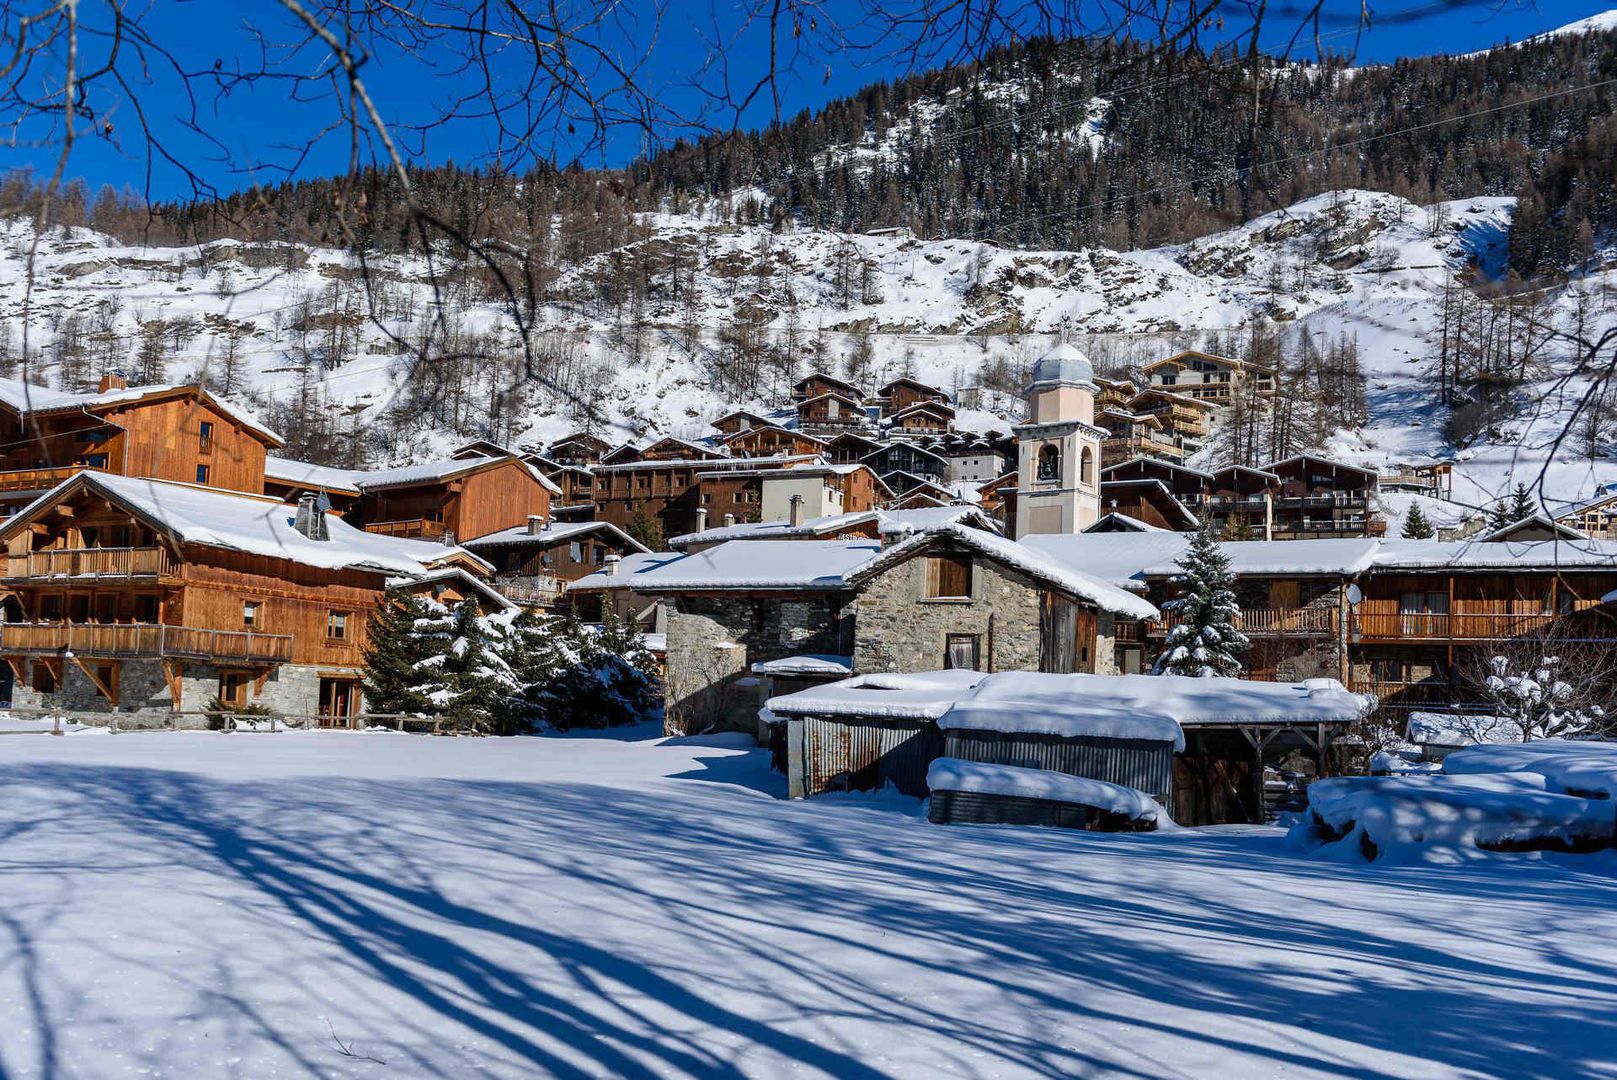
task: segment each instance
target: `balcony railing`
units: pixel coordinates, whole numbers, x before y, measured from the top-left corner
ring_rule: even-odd
[[[0,492],[46,490],[84,470],[88,466],[75,464],[51,468],[34,468],[11,470],[0,470]]]
[[[549,576],[522,576],[505,578],[496,577],[493,584],[502,594],[515,603],[528,606],[550,606],[555,604],[565,590],[566,582],[560,578]]]
[[[422,518],[414,518],[370,523],[364,525],[364,531],[377,534],[405,538],[419,538],[423,537],[435,539],[443,534],[445,527],[442,519]]]
[[[166,549],[153,546],[145,547],[84,548],[76,549],[49,549],[8,556],[5,574],[7,580],[63,578],[88,579],[159,577],[172,572],[172,560]]]
[[[1546,611],[1464,610],[1450,613],[1426,612],[1359,612],[1355,624],[1359,637],[1381,639],[1432,639],[1485,641],[1515,638],[1537,632],[1565,617],[1565,613]],[[1600,640],[1612,640],[1617,632],[1608,629]]]
[[[1457,697],[1464,696],[1446,682],[1433,680],[1414,682],[1403,682],[1359,679],[1350,681],[1349,687],[1353,692],[1372,695],[1386,707],[1399,708],[1414,708],[1455,704]]]
[[[68,652],[91,657],[168,657],[213,660],[221,659],[281,663],[291,659],[293,637],[244,631],[223,631],[169,625],[81,623],[0,623],[0,647],[9,652],[40,654]]]
[[[1335,608],[1264,609],[1242,609],[1236,621],[1237,627],[1250,636],[1334,636],[1337,631],[1337,612]],[[1175,612],[1165,612],[1162,618],[1148,622],[1148,632],[1161,636],[1182,620]]]

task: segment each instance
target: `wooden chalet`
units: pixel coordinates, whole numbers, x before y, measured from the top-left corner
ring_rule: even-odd
[[[357,479],[362,495],[352,518],[367,531],[397,537],[438,539],[480,536],[526,522],[531,516],[549,517],[552,497],[561,491],[532,464],[512,456],[494,458],[476,457],[426,463],[363,473]]]
[[[1125,378],[1111,378],[1095,375],[1093,381],[1098,391],[1095,397],[1095,406],[1097,413],[1108,408],[1126,409],[1134,396],[1139,393],[1140,388],[1133,380]]]
[[[1266,470],[1237,465],[1215,471],[1202,511],[1214,528],[1226,539],[1275,539],[1275,503],[1280,487],[1280,476]]]
[[[1122,408],[1132,415],[1155,417],[1160,427],[1155,437],[1158,443],[1176,448],[1178,455],[1163,455],[1179,460],[1200,450],[1211,431],[1213,417],[1220,407],[1212,402],[1173,392],[1163,387],[1148,387],[1135,394]]]
[[[1312,454],[1300,454],[1265,466],[1265,470],[1278,478],[1278,488],[1274,501],[1274,539],[1307,539],[1384,535],[1387,524],[1373,512],[1373,499],[1378,489],[1378,474],[1373,470],[1348,465]]]
[[[955,412],[951,405],[932,401],[920,401],[890,415],[889,433],[895,435],[941,435],[952,430]]]
[[[602,521],[555,523],[536,517],[524,524],[465,541],[463,546],[492,565],[494,586],[509,600],[527,607],[549,608],[557,603],[568,584],[602,568],[609,558],[647,552],[646,548],[615,525]]]
[[[861,427],[866,423],[867,417],[856,396],[833,390],[825,392],[797,402],[794,407],[800,429],[825,434]]]
[[[659,439],[643,448],[639,453],[638,460],[645,461],[668,461],[697,459],[708,460],[723,458],[726,454],[711,447],[670,436]]]
[[[732,457],[765,457],[783,454],[798,455],[808,455],[824,453],[826,446],[825,441],[798,431],[793,431],[774,425],[764,425],[744,431],[725,440],[725,447]]]
[[[566,464],[541,456],[534,464],[541,474],[559,489],[559,493],[552,497],[552,518],[558,520],[571,511],[587,512],[587,516],[593,516],[594,475],[589,466]]]
[[[812,372],[793,385],[793,398],[795,402],[803,402],[829,393],[837,394],[851,401],[857,406],[863,403],[863,393],[855,384],[821,372]]]
[[[1101,497],[1103,506],[1109,506],[1108,486],[1123,481],[1156,480],[1196,518],[1202,513],[1214,479],[1211,473],[1159,459],[1135,458],[1101,470]]]
[[[1194,531],[1200,524],[1195,512],[1173,494],[1162,480],[1154,478],[1125,480],[1103,480],[1100,496],[1102,513],[1121,514],[1156,528],[1175,531]]]
[[[898,441],[883,445],[880,449],[860,459],[861,463],[867,465],[884,478],[891,472],[905,472],[938,484],[947,482],[949,475],[949,460],[942,455],[905,441]]]
[[[743,473],[814,461],[811,457],[784,455],[764,458],[734,458],[639,461],[595,466],[595,520],[609,522],[627,531],[638,515],[658,523],[666,537],[698,531],[699,510],[716,518],[727,511],[741,517],[745,511],[730,510],[726,506],[756,505],[756,498],[742,499],[746,493],[758,491],[755,479],[745,476],[727,478],[721,475],[735,471]]]
[[[117,475],[140,476],[255,494],[262,493],[267,452],[284,444],[280,437],[243,411],[197,385],[127,386],[121,376],[107,375],[96,393],[65,393],[15,379],[0,379],[0,512],[14,510],[81,470],[97,470]]]
[[[575,433],[546,445],[543,456],[565,465],[587,466],[601,461],[605,455],[611,451],[612,447],[599,437],[586,433]]]
[[[1184,450],[1163,434],[1163,422],[1151,413],[1133,413],[1122,407],[1112,406],[1097,412],[1095,422],[1108,433],[1102,444],[1102,468],[1138,457],[1155,457],[1176,462],[1183,460]]]
[[[977,496],[982,510],[1000,524],[1002,529],[1015,520],[1015,507],[1014,502],[1019,476],[1014,469],[978,487]]]
[[[883,445],[879,440],[851,431],[842,431],[827,440],[824,453],[831,462],[838,464],[847,464],[856,463],[880,449]]]
[[[943,390],[909,377],[901,377],[888,383],[878,390],[882,416],[894,416],[916,405],[927,403],[949,406],[951,402],[949,395]]]
[[[280,713],[344,725],[362,710],[360,686],[368,619],[391,583],[406,583],[433,571],[452,568],[486,575],[489,566],[459,547],[364,533],[318,508],[307,494],[293,507],[271,497],[85,471],[61,484],[0,527],[7,558],[0,643],[13,705],[118,714],[120,722],[202,724],[202,712],[216,699],[233,706],[260,704]]]
[[[334,468],[269,455],[265,461],[262,488],[263,493],[294,504],[304,494],[322,496],[330,512],[341,515],[351,514],[357,507],[362,493],[359,486],[360,471]]]
[[[1556,520],[1560,524],[1577,530],[1590,538],[1609,540],[1617,540],[1617,485],[1607,484],[1596,496],[1573,505],[1559,515]]]
[[[1215,355],[1197,350],[1188,350],[1143,366],[1142,370],[1153,387],[1171,387],[1173,392],[1223,406],[1230,403],[1237,388],[1249,385],[1259,395],[1272,395],[1275,388],[1275,373],[1272,369],[1243,360]]]
[[[711,426],[724,436],[733,436],[758,427],[770,426],[772,421],[756,413],[745,410],[736,410],[724,415],[712,422]]]

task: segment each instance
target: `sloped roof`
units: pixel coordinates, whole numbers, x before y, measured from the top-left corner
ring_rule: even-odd
[[[456,582],[464,588],[481,596],[497,609],[509,611],[519,606],[498,591],[495,587],[471,574],[460,567],[445,567],[417,576],[390,580],[389,585],[429,585],[442,582]]]
[[[620,560],[567,585],[567,592],[607,590],[621,588],[635,588],[644,576],[674,561],[686,558],[682,552],[641,552],[625,556]]]
[[[785,539],[832,535],[843,530],[874,522],[880,535],[894,535],[928,531],[948,524],[969,523],[979,528],[994,529],[993,523],[978,507],[962,505],[901,510],[869,510],[811,518],[794,527],[784,520],[766,522],[740,523],[674,537],[668,541],[670,547],[682,548],[694,543],[717,543],[735,540]]]
[[[1542,512],[1538,512],[1471,539],[1480,542],[1498,542],[1523,529],[1542,528],[1563,539],[1580,540],[1587,540],[1588,536],[1579,530],[1554,520]]]
[[[359,478],[365,474],[361,471],[336,468],[269,455],[265,462],[265,478],[297,486],[326,488],[356,495],[360,494]]]
[[[637,552],[646,552],[650,550],[612,523],[603,521],[568,522],[550,522],[538,533],[530,532],[526,523],[462,541],[462,545],[470,549],[488,546],[547,545],[570,541],[578,537],[597,532],[607,532],[616,540]]]
[[[513,456],[501,457],[477,456],[456,459],[422,462],[394,468],[369,471],[356,474],[357,484],[362,492],[442,482],[508,462],[513,462],[523,469],[552,494],[561,494],[560,489],[533,464]]]
[[[108,498],[179,542],[242,552],[329,569],[351,569],[417,577],[457,554],[472,559],[479,567],[488,565],[462,548],[428,541],[403,539],[364,532],[329,514],[326,521],[330,539],[316,542],[294,529],[296,509],[272,497],[222,491],[205,487],[85,471],[60,483],[0,526],[0,537],[9,536],[35,516],[81,487]]]
[[[851,580],[857,584],[918,554],[941,541],[952,541],[963,545],[994,561],[1015,569],[1041,582],[1093,604],[1101,609],[1132,618],[1153,618],[1159,615],[1158,609],[1148,602],[1088,573],[1071,567],[1039,550],[995,534],[957,524],[941,526],[888,547],[877,557],[851,575]]]
[[[1104,515],[1091,525],[1081,531],[1085,533],[1108,532],[1171,532],[1131,516],[1114,511]]]
[[[148,398],[194,394],[210,407],[256,433],[266,442],[276,446],[284,445],[284,439],[241,406],[225,401],[197,384],[157,384],[129,387],[94,393],[73,393],[54,390],[14,378],[0,378],[0,402],[20,416],[72,410],[93,410],[127,404]]]
[[[830,591],[851,588],[847,576],[881,552],[880,541],[869,539],[850,540],[766,540],[732,541],[688,555],[639,575],[634,587],[641,592],[706,591],[744,590],[749,591]]]

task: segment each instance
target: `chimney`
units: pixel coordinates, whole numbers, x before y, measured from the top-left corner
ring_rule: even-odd
[[[546,519],[540,515],[528,515],[527,520],[527,533],[530,535],[538,535],[542,533],[547,525]]]
[[[110,391],[127,389],[127,383],[126,379],[121,371],[114,370],[103,374],[100,380],[98,393],[106,393]]]
[[[736,523],[736,519],[734,513],[726,513],[723,518],[723,524],[725,528],[733,527]]]
[[[708,510],[704,507],[698,507],[695,511],[695,532],[700,533],[707,530]]]
[[[608,553],[603,559],[604,573],[608,576],[615,576],[622,561],[621,555],[614,553]]]
[[[794,527],[798,526],[802,524],[802,517],[803,497],[798,494],[793,494],[789,500],[789,524]]]
[[[440,540],[441,544],[446,547],[452,547],[456,546],[456,540],[453,531],[446,528],[441,535]]]
[[[311,540],[326,541],[330,540],[327,515],[319,508],[317,495],[310,493],[305,493],[299,497],[296,514],[293,524],[297,531]]]

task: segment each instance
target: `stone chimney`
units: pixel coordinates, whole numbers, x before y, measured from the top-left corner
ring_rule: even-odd
[[[103,374],[100,380],[98,393],[106,393],[110,391],[127,389],[128,384],[122,372],[114,370]]]
[[[547,521],[542,515],[528,515],[527,520],[527,533],[530,535],[539,535],[549,526]]]
[[[319,508],[317,495],[310,493],[305,493],[299,497],[294,524],[294,528],[309,539],[317,541],[326,541],[330,540],[327,515]]]
[[[609,576],[615,575],[622,561],[621,555],[614,553],[608,553],[604,558],[603,563],[604,573]]]
[[[708,510],[704,507],[698,507],[695,511],[695,532],[700,533],[707,530]]]
[[[789,526],[796,527],[802,525],[803,509],[803,497],[797,493],[789,497]]]
[[[736,523],[736,519],[734,513],[726,513],[723,518],[723,524],[725,528],[733,527]]]

